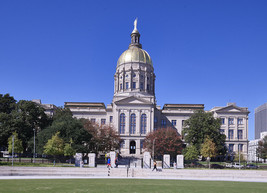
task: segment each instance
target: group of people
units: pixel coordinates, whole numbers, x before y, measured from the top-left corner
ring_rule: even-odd
[[[111,160],[109,156],[108,158],[107,161],[107,166],[108,168],[112,168],[111,164]],[[115,168],[118,168],[118,159],[116,156],[115,161]]]

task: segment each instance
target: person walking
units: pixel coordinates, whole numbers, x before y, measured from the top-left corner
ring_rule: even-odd
[[[156,168],[156,171],[158,171],[157,168],[157,164],[155,160],[153,164],[154,166],[152,171],[154,171]]]
[[[110,166],[111,168],[111,162],[110,157],[108,157],[107,164],[108,169]]]

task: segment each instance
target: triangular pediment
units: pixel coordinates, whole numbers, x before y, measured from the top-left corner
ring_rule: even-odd
[[[233,105],[225,107],[224,107],[216,111],[219,112],[229,112],[236,113],[243,112],[242,109]]]
[[[149,101],[133,96],[129,97],[128,97],[115,102],[115,104],[120,105],[149,105],[153,104]]]

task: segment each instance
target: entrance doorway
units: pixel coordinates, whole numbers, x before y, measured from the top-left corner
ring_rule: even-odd
[[[135,141],[131,141],[130,144],[130,154],[136,154],[136,142]]]

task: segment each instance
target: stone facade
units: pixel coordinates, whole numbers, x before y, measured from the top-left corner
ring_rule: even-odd
[[[250,113],[247,108],[243,107],[239,107],[234,103],[228,103],[226,107],[215,107],[209,111],[214,113],[214,117],[222,119],[221,120],[221,133],[224,133],[226,136],[226,145],[230,154],[233,152],[236,153],[240,152],[246,160],[247,156],[248,150],[248,114]]]

